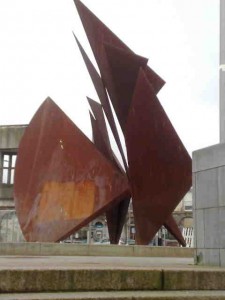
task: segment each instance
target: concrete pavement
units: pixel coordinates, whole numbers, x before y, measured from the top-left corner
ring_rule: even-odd
[[[136,257],[92,256],[0,256],[0,270],[19,269],[30,269],[28,270],[35,269],[43,270],[54,269],[121,269],[151,269],[174,268],[184,269],[197,268],[197,266],[194,266],[194,258],[185,258],[163,257]]]
[[[56,293],[39,293],[17,294],[0,294],[0,300],[118,300],[177,300],[175,299],[184,300],[221,300],[225,299],[225,291],[162,291],[131,291],[122,291],[118,292],[72,292],[64,293],[60,292]]]

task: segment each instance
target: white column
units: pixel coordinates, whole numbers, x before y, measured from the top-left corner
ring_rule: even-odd
[[[225,0],[220,0],[220,143],[225,143]]]

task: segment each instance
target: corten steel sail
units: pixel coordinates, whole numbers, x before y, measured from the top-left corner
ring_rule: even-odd
[[[187,192],[191,185],[191,159],[170,122],[156,96],[152,87],[146,77],[144,72],[140,70],[134,93],[131,107],[127,121],[125,137],[127,149],[129,168],[129,176],[132,194],[134,214],[136,229],[136,236],[138,244],[144,244],[148,243],[170,215],[177,205]]]
[[[94,143],[99,151],[117,167],[121,174],[126,177],[126,175],[121,166],[118,160],[116,160],[115,156],[111,148],[109,139],[106,125],[103,112],[101,105],[88,97],[88,101],[92,110],[94,117],[90,114],[92,126],[93,135],[93,139]],[[121,201],[108,210],[106,212],[106,217],[109,235],[111,245],[112,244],[118,244],[126,218],[130,201],[130,196],[126,197]]]
[[[130,87],[134,81],[133,75],[135,72],[129,73],[129,66],[133,72],[136,67],[136,76],[138,72],[138,68],[136,65],[142,66],[148,74],[148,77],[156,93],[161,89],[165,82],[151,69],[147,65],[147,59],[136,55],[108,28],[79,0],[74,0],[76,6],[93,52],[101,74],[104,84],[106,87],[113,105],[122,129],[124,128],[124,117],[123,119],[124,109],[126,114],[131,98],[122,96],[128,95],[132,95],[132,90]],[[113,76],[107,55],[110,55],[110,49],[108,54],[106,51],[108,46],[119,50],[124,54],[122,58],[128,60],[127,65],[128,69],[126,73],[126,77],[124,78],[126,82],[122,89],[120,89],[120,93],[117,93],[115,86],[116,83]],[[119,107],[121,108],[118,110],[118,103],[122,100]],[[129,59],[133,59],[133,61],[129,64]],[[114,64],[115,68],[120,66],[115,64]],[[119,76],[120,72],[116,72],[117,76]]]
[[[103,23],[79,0],[74,0],[75,4],[83,25],[93,52],[97,63],[99,67],[103,79],[105,82],[105,71],[108,67],[105,55],[104,44],[105,42],[113,46],[126,50],[131,53],[134,52],[116,36],[107,26]],[[163,79],[158,76],[151,68],[147,66],[145,71],[148,73],[149,80],[151,77],[151,83],[156,94],[159,91],[165,83]]]
[[[103,112],[102,105],[93,100],[88,97],[87,98],[87,99],[91,109],[94,116],[94,120],[92,117],[91,120],[93,125],[99,133],[98,135],[93,132],[94,142],[99,151],[103,153],[107,159],[111,160],[118,169],[122,174],[126,175],[125,171],[124,170],[113,151],[111,147],[109,137],[105,120]]]
[[[114,165],[103,156],[89,140],[60,109],[51,99],[47,99],[38,110],[27,128],[20,144],[16,167],[14,193],[17,214],[22,231],[27,241],[31,241],[52,242],[61,240],[90,222],[112,205],[116,204],[130,194],[126,177],[122,175]]]
[[[107,54],[107,58],[109,62],[111,77],[113,79],[111,84],[112,89],[115,91],[114,96],[111,100],[114,104],[115,110],[120,121],[121,127],[125,135],[126,140],[126,126],[128,115],[131,109],[132,110],[136,111],[132,105],[132,100],[138,76],[140,69],[142,69],[142,73],[145,75],[145,81],[149,81],[149,79],[146,75],[146,73],[141,66],[145,67],[147,61],[141,57],[133,54],[128,54],[124,51],[120,49],[106,45],[105,49]],[[165,227],[175,236],[181,245],[185,246],[185,242],[176,223],[171,215],[164,223]],[[129,178],[131,186],[132,186],[132,178]],[[163,120],[164,116],[157,121]],[[145,109],[144,102],[142,108]],[[132,147],[137,147],[134,143]],[[143,243],[148,243],[147,240]],[[127,101],[123,101],[124,98]],[[141,125],[141,119],[140,121],[140,127]],[[148,180],[146,175],[146,181]],[[144,127],[142,130],[145,131]],[[148,142],[146,140],[146,145]],[[152,213],[154,214],[154,209]],[[134,211],[134,216],[136,215]],[[147,121],[146,124],[147,127]],[[140,150],[141,153],[141,147]]]
[[[105,88],[101,78],[97,71],[92,63],[75,35],[74,36],[81,53],[88,71],[101,103],[107,118],[114,137],[121,155],[126,172],[128,169],[127,164],[122,146],[119,136],[115,121],[113,115],[108,96]]]
[[[156,94],[164,84],[163,80],[147,66],[147,59],[135,54],[120,40],[89,10],[78,0],[74,0],[76,6],[94,54],[100,70],[101,76],[115,110],[125,138],[128,157],[128,176],[132,191],[133,204],[136,229],[136,240],[138,244],[148,244],[160,227],[164,224],[166,228],[172,232],[181,244],[185,243],[171,214],[173,210],[191,186],[191,159],[180,140],[157,99]],[[79,45],[90,74],[90,62]],[[154,112],[148,108],[154,108]],[[157,163],[160,167],[156,168]]]
[[[88,97],[88,101],[92,110],[94,117],[90,114],[92,126],[93,134],[93,139],[96,146],[100,152],[101,152],[117,166],[118,166],[119,170],[122,170],[121,166],[120,166],[118,161],[115,161],[115,156],[111,150],[110,143],[105,122],[103,113],[101,105],[89,98]],[[106,211],[106,215],[110,241],[113,244],[118,244],[124,224],[127,213],[130,200],[130,197],[128,197],[110,209],[111,210]],[[186,246],[185,241],[172,215],[170,215],[163,225],[164,225],[169,232],[175,237],[182,246]]]

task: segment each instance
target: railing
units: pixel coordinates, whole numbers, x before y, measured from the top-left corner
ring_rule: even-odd
[[[14,210],[6,210],[8,211],[4,211],[4,213],[0,218],[0,242],[23,242],[24,240],[16,214]]]
[[[186,227],[188,228],[183,228],[183,229],[182,233],[186,243],[186,247],[194,247],[194,232],[193,227]]]

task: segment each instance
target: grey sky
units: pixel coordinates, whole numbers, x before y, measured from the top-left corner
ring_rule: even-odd
[[[219,130],[218,112],[219,40],[219,0],[214,0],[86,0],[82,1],[132,49],[138,54],[149,58],[149,65],[167,82],[158,96],[179,135],[189,152],[218,142]],[[93,57],[79,18],[72,0],[0,0],[0,97],[1,101],[0,124],[21,124],[28,123],[39,106],[46,97],[50,96],[87,135],[91,136],[88,107],[84,97],[89,96],[96,100],[96,94],[72,34],[73,30],[93,60]]]

